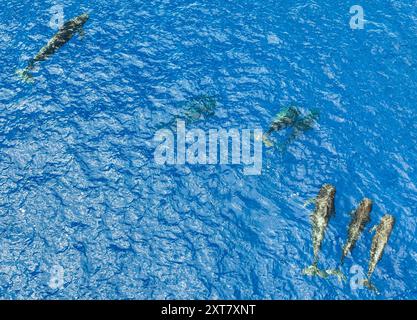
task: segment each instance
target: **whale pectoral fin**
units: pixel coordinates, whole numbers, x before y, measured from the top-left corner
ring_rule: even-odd
[[[368,289],[376,293],[376,294],[380,294],[377,288],[371,283],[369,279],[363,281],[363,285]]]
[[[314,196],[313,198],[311,198],[305,201],[303,205],[304,209],[305,208],[309,205],[315,203],[316,199]]]

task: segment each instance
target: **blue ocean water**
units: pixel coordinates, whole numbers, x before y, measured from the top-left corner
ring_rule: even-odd
[[[416,188],[417,128],[416,107],[417,13],[415,0],[349,1],[337,5],[334,1],[212,0],[91,1],[69,0],[62,5],[66,21],[86,11],[90,14],[83,38],[76,36],[55,55],[38,66],[35,84],[24,84],[14,71],[23,68],[56,31],[51,24],[51,7],[62,4],[58,1],[0,0],[0,236],[0,297],[4,299],[345,299],[417,299]],[[182,112],[180,107],[198,95],[215,95],[218,105],[215,116],[192,125],[197,128],[267,128],[279,108],[293,104],[304,110],[319,109],[321,116],[316,128],[307,132],[282,153],[264,149],[262,176],[244,176],[241,166],[223,165],[201,166],[162,166],[155,164],[153,139],[156,129]],[[301,271],[313,261],[310,218],[311,207],[302,206],[326,181],[336,186],[336,216],[331,221],[320,255],[320,267],[333,269],[338,263],[350,219],[349,213],[363,197],[373,198],[372,225],[378,223],[383,214],[390,213],[396,218],[395,228],[372,279],[380,294],[355,286],[359,270],[366,273],[372,236],[367,229],[343,267],[348,281],[305,277]],[[353,30],[349,25],[351,5],[361,5],[365,13],[365,29]]]

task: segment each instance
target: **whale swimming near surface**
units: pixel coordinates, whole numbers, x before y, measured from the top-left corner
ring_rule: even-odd
[[[372,202],[369,198],[364,198],[361,202],[356,210],[352,214],[352,219],[348,229],[348,240],[343,248],[341,260],[342,265],[345,257],[353,250],[367,223],[370,222],[370,213],[372,209]]]
[[[273,132],[276,132],[291,128],[290,134],[286,140],[278,146],[283,153],[291,143],[297,139],[307,131],[313,129],[316,123],[320,116],[320,112],[315,109],[311,111],[306,115],[303,115],[299,109],[295,106],[291,106],[282,109],[275,117],[272,122],[267,132],[263,135],[262,139],[265,146],[269,148],[274,147],[275,143],[270,139]]]
[[[210,95],[206,94],[196,96],[189,101],[184,104],[182,114],[174,118],[169,122],[167,124],[163,124],[163,127],[169,128],[173,131],[175,131],[177,127],[177,121],[184,121],[185,124],[188,125],[195,123],[201,120],[205,120],[215,115],[218,103],[217,102],[215,96]]]
[[[309,114],[304,117],[302,117],[298,120],[297,120],[293,126],[293,129],[291,133],[287,139],[279,146],[281,151],[281,152],[285,152],[289,145],[291,144],[306,132],[314,128],[315,125],[320,116],[320,112],[317,110],[313,110],[309,112]]]
[[[377,291],[375,287],[371,283],[370,279],[378,263],[381,259],[386,245],[392,232],[395,222],[394,216],[388,215],[383,216],[379,225],[373,227],[371,232],[376,231],[372,241],[370,259],[367,277],[363,284],[370,289]]]
[[[216,110],[217,104],[215,97],[208,95],[204,94],[196,97],[186,104],[184,113],[185,121],[190,123],[201,119],[202,118],[206,118],[214,115]]]
[[[83,27],[89,18],[88,13],[84,13],[66,22],[59,30],[49,41],[38,53],[33,59],[31,59],[28,65],[25,69],[19,70],[16,73],[22,77],[25,82],[33,82],[33,78],[29,71],[34,69],[36,63],[43,61],[47,59],[52,55],[60,48],[66,44],[74,35],[78,33],[82,35],[84,34]]]
[[[365,197],[360,203],[358,207],[351,213],[352,219],[349,225],[348,230],[348,239],[342,250],[342,254],[339,266],[339,270],[327,270],[328,275],[335,275],[341,280],[345,280],[346,278],[342,272],[341,268],[347,255],[353,250],[358,240],[363,232],[365,227],[370,221],[370,213],[372,210],[372,206],[373,204],[371,200]]]
[[[268,147],[271,147],[275,144],[268,137],[275,131],[279,131],[287,128],[295,123],[299,117],[300,113],[296,107],[291,106],[283,109],[276,115],[272,122],[270,127],[266,133],[264,134],[263,139],[264,144]]]
[[[335,208],[334,201],[336,190],[334,186],[330,184],[324,184],[321,188],[318,195],[315,200],[315,209],[311,216],[312,226],[312,234],[314,257],[314,261],[312,265],[304,270],[303,273],[310,276],[317,275],[323,277],[327,277],[328,273],[324,271],[319,270],[317,266],[318,262],[318,257],[327,227],[330,219],[335,213]]]

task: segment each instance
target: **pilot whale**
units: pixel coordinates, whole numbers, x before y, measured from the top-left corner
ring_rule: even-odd
[[[341,269],[345,258],[351,253],[364,230],[366,225],[370,222],[370,214],[372,210],[373,202],[369,198],[364,198],[360,203],[358,207],[351,213],[352,219],[349,225],[348,232],[348,239],[342,250],[342,254],[339,266],[339,269],[325,271],[330,275],[334,275],[338,277],[340,281],[346,279]]]
[[[304,269],[303,274],[310,276],[317,275],[323,277],[327,277],[328,273],[319,269],[317,266],[319,257],[319,253],[325,234],[330,219],[335,213],[335,207],[334,202],[336,190],[334,186],[330,184],[324,184],[321,188],[318,195],[314,201],[315,203],[315,209],[311,216],[312,228],[312,236],[313,244],[314,260],[312,265],[308,268]]]
[[[342,255],[340,263],[342,265],[344,261],[348,254],[352,251],[355,246],[365,227],[370,221],[370,214],[372,210],[373,203],[371,199],[365,198],[361,202],[356,210],[352,214],[352,219],[348,229],[348,239],[343,249]]]
[[[382,217],[380,224],[372,228],[371,232],[375,232],[372,242],[370,258],[369,266],[367,275],[367,279],[363,283],[366,287],[372,290],[377,291],[376,287],[371,283],[371,277],[378,263],[381,259],[383,255],[384,250],[392,232],[395,222],[394,216],[387,214]]]
[[[293,125],[299,118],[300,114],[299,110],[295,106],[291,106],[283,109],[275,116],[268,131],[264,134],[263,139],[264,145],[271,148],[274,144],[269,138],[273,132],[282,130]]]
[[[75,34],[80,33],[81,35],[84,33],[83,26],[89,18],[89,14],[85,13],[66,22],[59,30],[49,41],[37,54],[33,59],[31,59],[28,65],[25,69],[16,71],[22,77],[24,81],[29,82],[33,82],[32,76],[29,72],[34,69],[36,63],[43,61],[47,59],[52,55],[60,48],[66,44]]]

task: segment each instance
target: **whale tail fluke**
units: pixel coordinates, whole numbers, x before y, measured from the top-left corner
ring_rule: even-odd
[[[367,279],[363,281],[363,286],[372,291],[378,294],[379,294],[379,292],[376,286],[373,285],[369,279]]]
[[[262,138],[262,140],[265,146],[269,148],[273,147],[274,145],[274,143],[269,139],[269,135],[268,134],[264,134]]]
[[[22,80],[26,83],[33,83],[35,82],[33,77],[30,73],[30,70],[27,68],[23,69],[18,69],[16,72],[17,76],[18,74]]]
[[[309,276],[318,276],[322,278],[327,278],[328,276],[327,272],[324,271],[319,269],[316,265],[311,265],[311,266],[303,270],[303,274]]]

